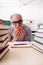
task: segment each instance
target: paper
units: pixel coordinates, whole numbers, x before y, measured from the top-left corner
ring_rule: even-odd
[[[14,45],[28,45],[30,43],[27,41],[16,41],[18,42],[13,42]]]
[[[18,41],[16,42],[11,42],[11,45],[9,45],[13,48],[26,48],[29,47],[27,48],[31,47],[31,44],[27,41]],[[10,43],[9,42],[9,44],[10,44]]]

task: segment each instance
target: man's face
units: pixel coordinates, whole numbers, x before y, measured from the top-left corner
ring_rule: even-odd
[[[15,28],[22,27],[22,24],[23,20],[18,16],[13,16],[11,19],[12,23],[14,27]]]

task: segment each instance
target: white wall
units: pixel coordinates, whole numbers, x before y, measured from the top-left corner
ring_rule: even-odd
[[[12,4],[10,3],[10,4],[8,3],[9,1],[7,1],[7,4],[6,3],[5,4],[3,3],[0,5],[0,17],[1,19],[8,19],[9,21],[11,14],[13,14],[13,13],[20,13],[23,16],[23,19],[34,19],[35,22],[35,24],[37,26],[37,24],[38,22],[43,22],[43,5],[42,4],[43,4],[43,1],[41,0],[39,1],[39,0],[37,1],[37,0],[34,1],[26,6],[17,6],[17,5],[14,5],[14,3],[13,3]],[[4,1],[3,2],[4,2]]]
[[[20,7],[16,7],[12,6],[14,7],[10,6],[12,7],[8,6],[4,6],[0,7],[0,18],[7,19],[9,19],[10,15],[14,13],[18,13],[22,14],[23,18],[25,19],[26,17],[26,19],[30,18],[37,19],[39,15],[39,9],[40,8],[36,7],[27,6],[29,7],[24,7],[18,8]]]
[[[40,22],[43,23],[43,5],[41,5],[40,10]]]

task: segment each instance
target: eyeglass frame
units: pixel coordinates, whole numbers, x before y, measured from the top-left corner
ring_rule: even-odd
[[[20,21],[13,21],[12,24],[18,24],[16,23],[20,24],[24,21],[22,20],[18,20]]]

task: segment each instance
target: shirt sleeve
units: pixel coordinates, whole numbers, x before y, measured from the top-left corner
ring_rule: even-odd
[[[27,29],[26,31],[25,38],[26,41],[31,40],[32,40],[32,33],[31,29]]]
[[[12,28],[14,27],[10,26],[8,36],[9,36],[9,40],[12,41],[14,37],[13,36],[12,34],[14,29]],[[20,41],[20,40],[19,36],[16,40],[16,41]]]
[[[12,32],[13,32],[13,28],[11,27],[9,27],[9,34],[8,32],[9,41],[12,41],[13,37]]]

